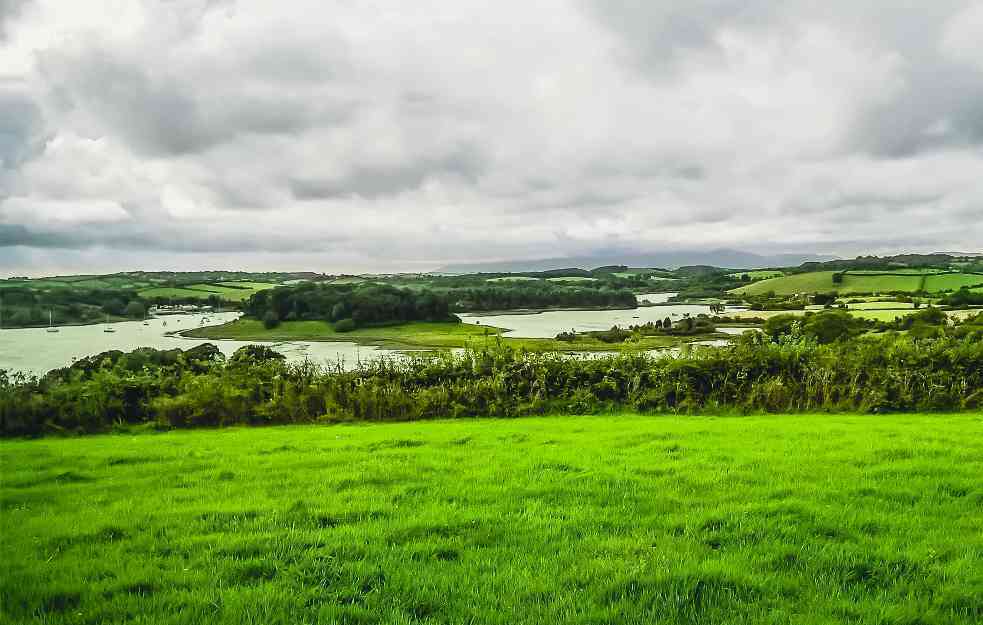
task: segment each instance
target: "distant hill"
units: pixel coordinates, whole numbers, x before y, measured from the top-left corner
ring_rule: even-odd
[[[960,259],[968,260],[977,257],[971,254],[959,254],[935,253],[933,254],[900,254],[888,256],[862,256],[851,259],[840,259],[824,262],[804,262],[799,268],[804,271],[853,270],[865,269],[878,270],[887,270],[906,267],[913,268],[926,267],[947,268]]]
[[[765,255],[730,249],[711,250],[685,250],[647,253],[600,253],[592,256],[551,258],[507,261],[450,264],[435,270],[444,273],[514,272],[545,271],[573,267],[585,269],[611,265],[622,265],[639,268],[661,267],[673,269],[680,267],[701,265],[725,268],[744,269],[797,266],[807,262],[824,262],[835,260],[837,257],[812,254],[789,254]]]

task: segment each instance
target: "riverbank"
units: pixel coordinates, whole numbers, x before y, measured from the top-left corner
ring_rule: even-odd
[[[259,341],[264,342],[299,341],[350,342],[399,350],[447,349],[490,346],[499,342],[508,346],[532,351],[599,352],[644,351],[677,347],[690,343],[732,338],[724,332],[681,337],[673,336],[660,336],[642,337],[638,342],[606,343],[593,337],[583,336],[572,342],[561,341],[553,338],[509,338],[507,328],[465,323],[441,323],[413,322],[397,325],[359,328],[348,332],[337,332],[329,323],[322,321],[294,321],[284,322],[269,330],[258,320],[241,318],[225,324],[179,331],[176,335],[188,338],[215,340]]]

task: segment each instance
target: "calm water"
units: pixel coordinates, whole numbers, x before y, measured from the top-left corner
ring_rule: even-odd
[[[510,329],[506,336],[518,338],[553,338],[560,332],[572,330],[577,332],[607,330],[616,325],[624,327],[662,320],[669,316],[674,321],[688,314],[694,316],[703,313],[709,313],[709,307],[702,305],[670,305],[645,307],[628,310],[573,311],[552,311],[530,314],[481,315],[477,314],[460,315],[463,321],[474,324],[495,326]],[[665,303],[674,293],[639,295],[640,300],[655,303]]]
[[[58,333],[49,333],[43,328],[0,330],[0,369],[42,374],[52,369],[69,365],[76,359],[109,350],[130,351],[139,347],[153,347],[158,349],[189,348],[208,342],[213,343],[227,356],[250,341],[190,339],[165,335],[167,331],[199,327],[202,323],[203,315],[174,315],[150,320],[148,326],[139,321],[83,326],[63,326]],[[551,338],[560,332],[572,329],[579,331],[606,330],[617,324],[623,327],[669,318],[676,320],[687,314],[694,315],[710,311],[706,305],[672,305],[613,311],[554,311],[531,314],[505,315],[460,315],[468,323],[509,328],[508,336],[519,338]],[[321,364],[341,364],[350,367],[361,361],[401,354],[392,350],[346,342],[314,342],[295,341],[271,344],[291,361],[309,360]],[[209,326],[224,323],[236,319],[238,312],[209,315]],[[666,302],[672,294],[640,295],[641,300],[656,303]],[[744,330],[721,329],[725,332],[738,334]],[[103,332],[108,327],[115,329],[113,333]],[[721,344],[725,342],[714,341],[707,344]]]
[[[158,349],[189,348],[205,343],[214,343],[226,356],[250,342],[239,341],[192,339],[164,335],[168,331],[198,327],[202,320],[202,315],[172,315],[165,318],[150,319],[146,327],[141,321],[81,326],[61,326],[58,333],[49,333],[43,328],[0,330],[0,369],[42,374],[52,369],[69,365],[76,359],[109,350],[129,351],[141,347],[153,347]],[[347,342],[290,342],[273,344],[273,347],[293,361],[309,360],[322,364],[342,363],[352,367],[357,361],[395,354],[391,351]],[[213,325],[232,321],[239,313],[210,314],[208,324]],[[113,333],[103,332],[108,327],[115,329]]]

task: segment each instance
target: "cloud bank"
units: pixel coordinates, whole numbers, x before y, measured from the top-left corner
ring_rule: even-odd
[[[736,247],[761,252],[980,251],[983,234],[983,4],[969,0],[945,0],[908,7],[889,2],[723,0],[663,1],[545,0],[537,3],[421,0],[410,5],[388,1],[145,0],[68,3],[58,0],[0,0],[0,269],[1,273],[169,268],[302,268],[329,271],[424,269],[451,262],[589,254],[598,249],[638,252],[667,249]]]

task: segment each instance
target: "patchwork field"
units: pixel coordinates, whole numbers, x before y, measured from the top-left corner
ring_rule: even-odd
[[[818,293],[836,291],[841,294],[864,293],[914,292],[925,290],[929,292],[940,292],[950,290],[957,290],[963,286],[983,284],[983,275],[962,273],[958,273],[931,275],[925,272],[898,272],[894,275],[871,272],[850,272],[844,275],[842,283],[838,284],[833,283],[834,272],[826,271],[791,275],[763,280],[733,290],[732,293],[746,295],[763,295],[773,291],[776,295],[792,295],[802,293]]]
[[[593,282],[597,281],[597,278],[584,276],[565,276],[563,277],[555,277],[547,278],[547,281],[559,283]]]
[[[736,272],[728,275],[729,277],[736,278],[740,278],[746,274],[751,280],[761,280],[785,276],[785,273],[779,270],[753,270],[751,271]]]
[[[0,556],[0,621],[7,623],[519,623],[870,623],[976,624],[983,616],[983,414],[929,416],[573,417],[340,426],[284,427],[0,442],[3,471]]]
[[[214,284],[206,283],[189,285],[182,287],[158,287],[140,291],[139,296],[146,298],[167,298],[184,299],[191,298],[204,300],[214,295],[220,296],[224,301],[237,302],[244,301],[258,291],[274,288],[276,284],[268,283],[246,282],[241,283],[227,282],[228,283]]]
[[[927,276],[925,289],[930,292],[945,291],[949,290],[956,291],[963,287],[968,287],[983,286],[983,274],[946,274],[946,275]]]

